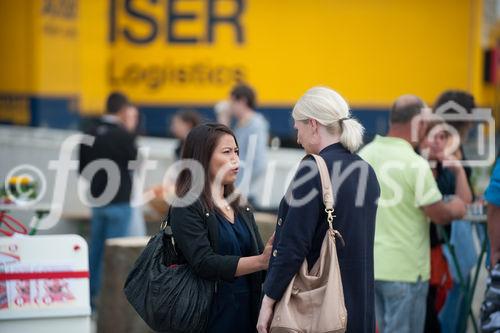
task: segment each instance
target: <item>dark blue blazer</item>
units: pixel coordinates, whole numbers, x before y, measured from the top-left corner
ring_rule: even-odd
[[[375,332],[373,250],[376,212],[380,189],[376,176],[371,166],[356,154],[352,154],[339,143],[324,148],[319,155],[324,158],[332,179],[335,202],[335,211],[334,228],[340,232],[345,242],[344,247],[338,239],[336,243],[346,305],[348,314],[348,332]],[[272,255],[269,266],[267,277],[264,284],[264,294],[278,301],[293,278],[306,258],[310,269],[319,257],[321,246],[327,230],[326,215],[322,198],[320,178],[312,156],[307,156],[302,162],[285,196],[280,204]],[[307,201],[303,198],[313,198]]]

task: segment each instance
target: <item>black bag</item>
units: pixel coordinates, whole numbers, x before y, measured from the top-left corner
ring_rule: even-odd
[[[215,282],[203,279],[195,274],[187,263],[179,257],[176,251],[170,226],[166,226],[163,230],[151,238],[147,245],[135,263],[125,282],[124,292],[129,302],[146,323],[154,330],[159,332],[186,333],[204,332],[207,326],[215,287]]]

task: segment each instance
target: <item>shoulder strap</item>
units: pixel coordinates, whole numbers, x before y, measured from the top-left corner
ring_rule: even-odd
[[[327,214],[327,220],[330,234],[340,239],[342,245],[345,246],[345,243],[341,235],[338,231],[333,228],[334,214],[334,200],[331,181],[327,167],[325,162],[323,158],[319,155],[311,154],[314,158],[317,164],[320,176],[323,195],[323,202],[325,206],[325,211]]]
[[[164,217],[162,222],[160,225],[160,230],[164,230],[167,234],[171,235],[172,233],[171,228],[171,224],[170,219],[172,206],[171,205],[168,209],[168,212],[166,217]]]
[[[331,181],[327,167],[325,162],[323,158],[319,155],[311,154],[314,158],[317,164],[321,180],[322,189],[323,195],[323,202],[327,210],[332,210],[333,212],[334,206],[334,200]]]

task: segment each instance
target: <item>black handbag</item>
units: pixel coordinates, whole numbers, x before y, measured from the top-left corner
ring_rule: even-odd
[[[194,273],[190,267],[177,252],[170,226],[164,221],[160,232],[152,237],[143,251],[136,261],[126,280],[124,287],[124,292],[128,301],[147,324],[154,330],[159,332],[186,333],[204,332],[208,324],[210,310],[215,288],[215,282],[203,279]]]

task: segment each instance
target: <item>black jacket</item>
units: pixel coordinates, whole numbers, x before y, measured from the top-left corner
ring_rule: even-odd
[[[328,146],[318,154],[324,158],[332,179],[335,202],[335,215],[333,227],[341,233],[345,242],[345,247],[337,240],[337,251],[343,286],[344,295],[348,316],[347,332],[375,332],[373,255],[375,220],[377,207],[376,203],[380,193],[379,185],[373,169],[357,155],[351,153],[338,143]],[[278,301],[306,258],[310,269],[318,258],[327,229],[326,215],[322,198],[320,177],[318,173],[308,175],[313,169],[305,166],[308,162],[317,169],[313,158],[309,155],[301,164],[292,184],[287,193],[287,199],[283,199],[280,204],[273,248],[273,254],[271,258],[264,287],[264,294]],[[356,197],[364,193],[362,203],[358,208],[356,204]],[[305,198],[312,194],[311,199],[301,204],[293,201]],[[304,182],[296,181],[303,178]]]
[[[136,159],[137,156],[136,137],[119,124],[100,119],[99,122],[86,131],[85,134],[95,137],[94,145],[90,146],[83,144],[80,145],[79,158],[79,172],[81,173],[87,165],[98,159],[104,159],[112,161],[117,167],[119,171],[118,175],[114,174],[111,176],[119,176],[119,184],[117,192],[111,199],[110,204],[130,202],[132,187],[132,170],[129,170],[129,162]],[[106,172],[102,168],[93,175],[92,179],[88,179],[90,183],[90,191],[93,197],[96,198],[102,195],[108,185],[108,177]]]
[[[218,250],[218,221],[214,212],[206,211],[199,200],[192,205],[185,207],[174,207],[171,209],[170,222],[175,242],[181,253],[196,274],[205,279],[217,281],[222,280],[230,282],[234,279],[238,262],[240,257],[236,256],[222,255],[217,254]],[[251,256],[261,254],[263,250],[264,246],[256,225],[252,209],[247,206],[239,209],[238,213],[242,221],[246,223],[253,239]],[[252,295],[252,316],[256,325],[260,306],[262,285],[264,272],[260,271],[249,275]]]

